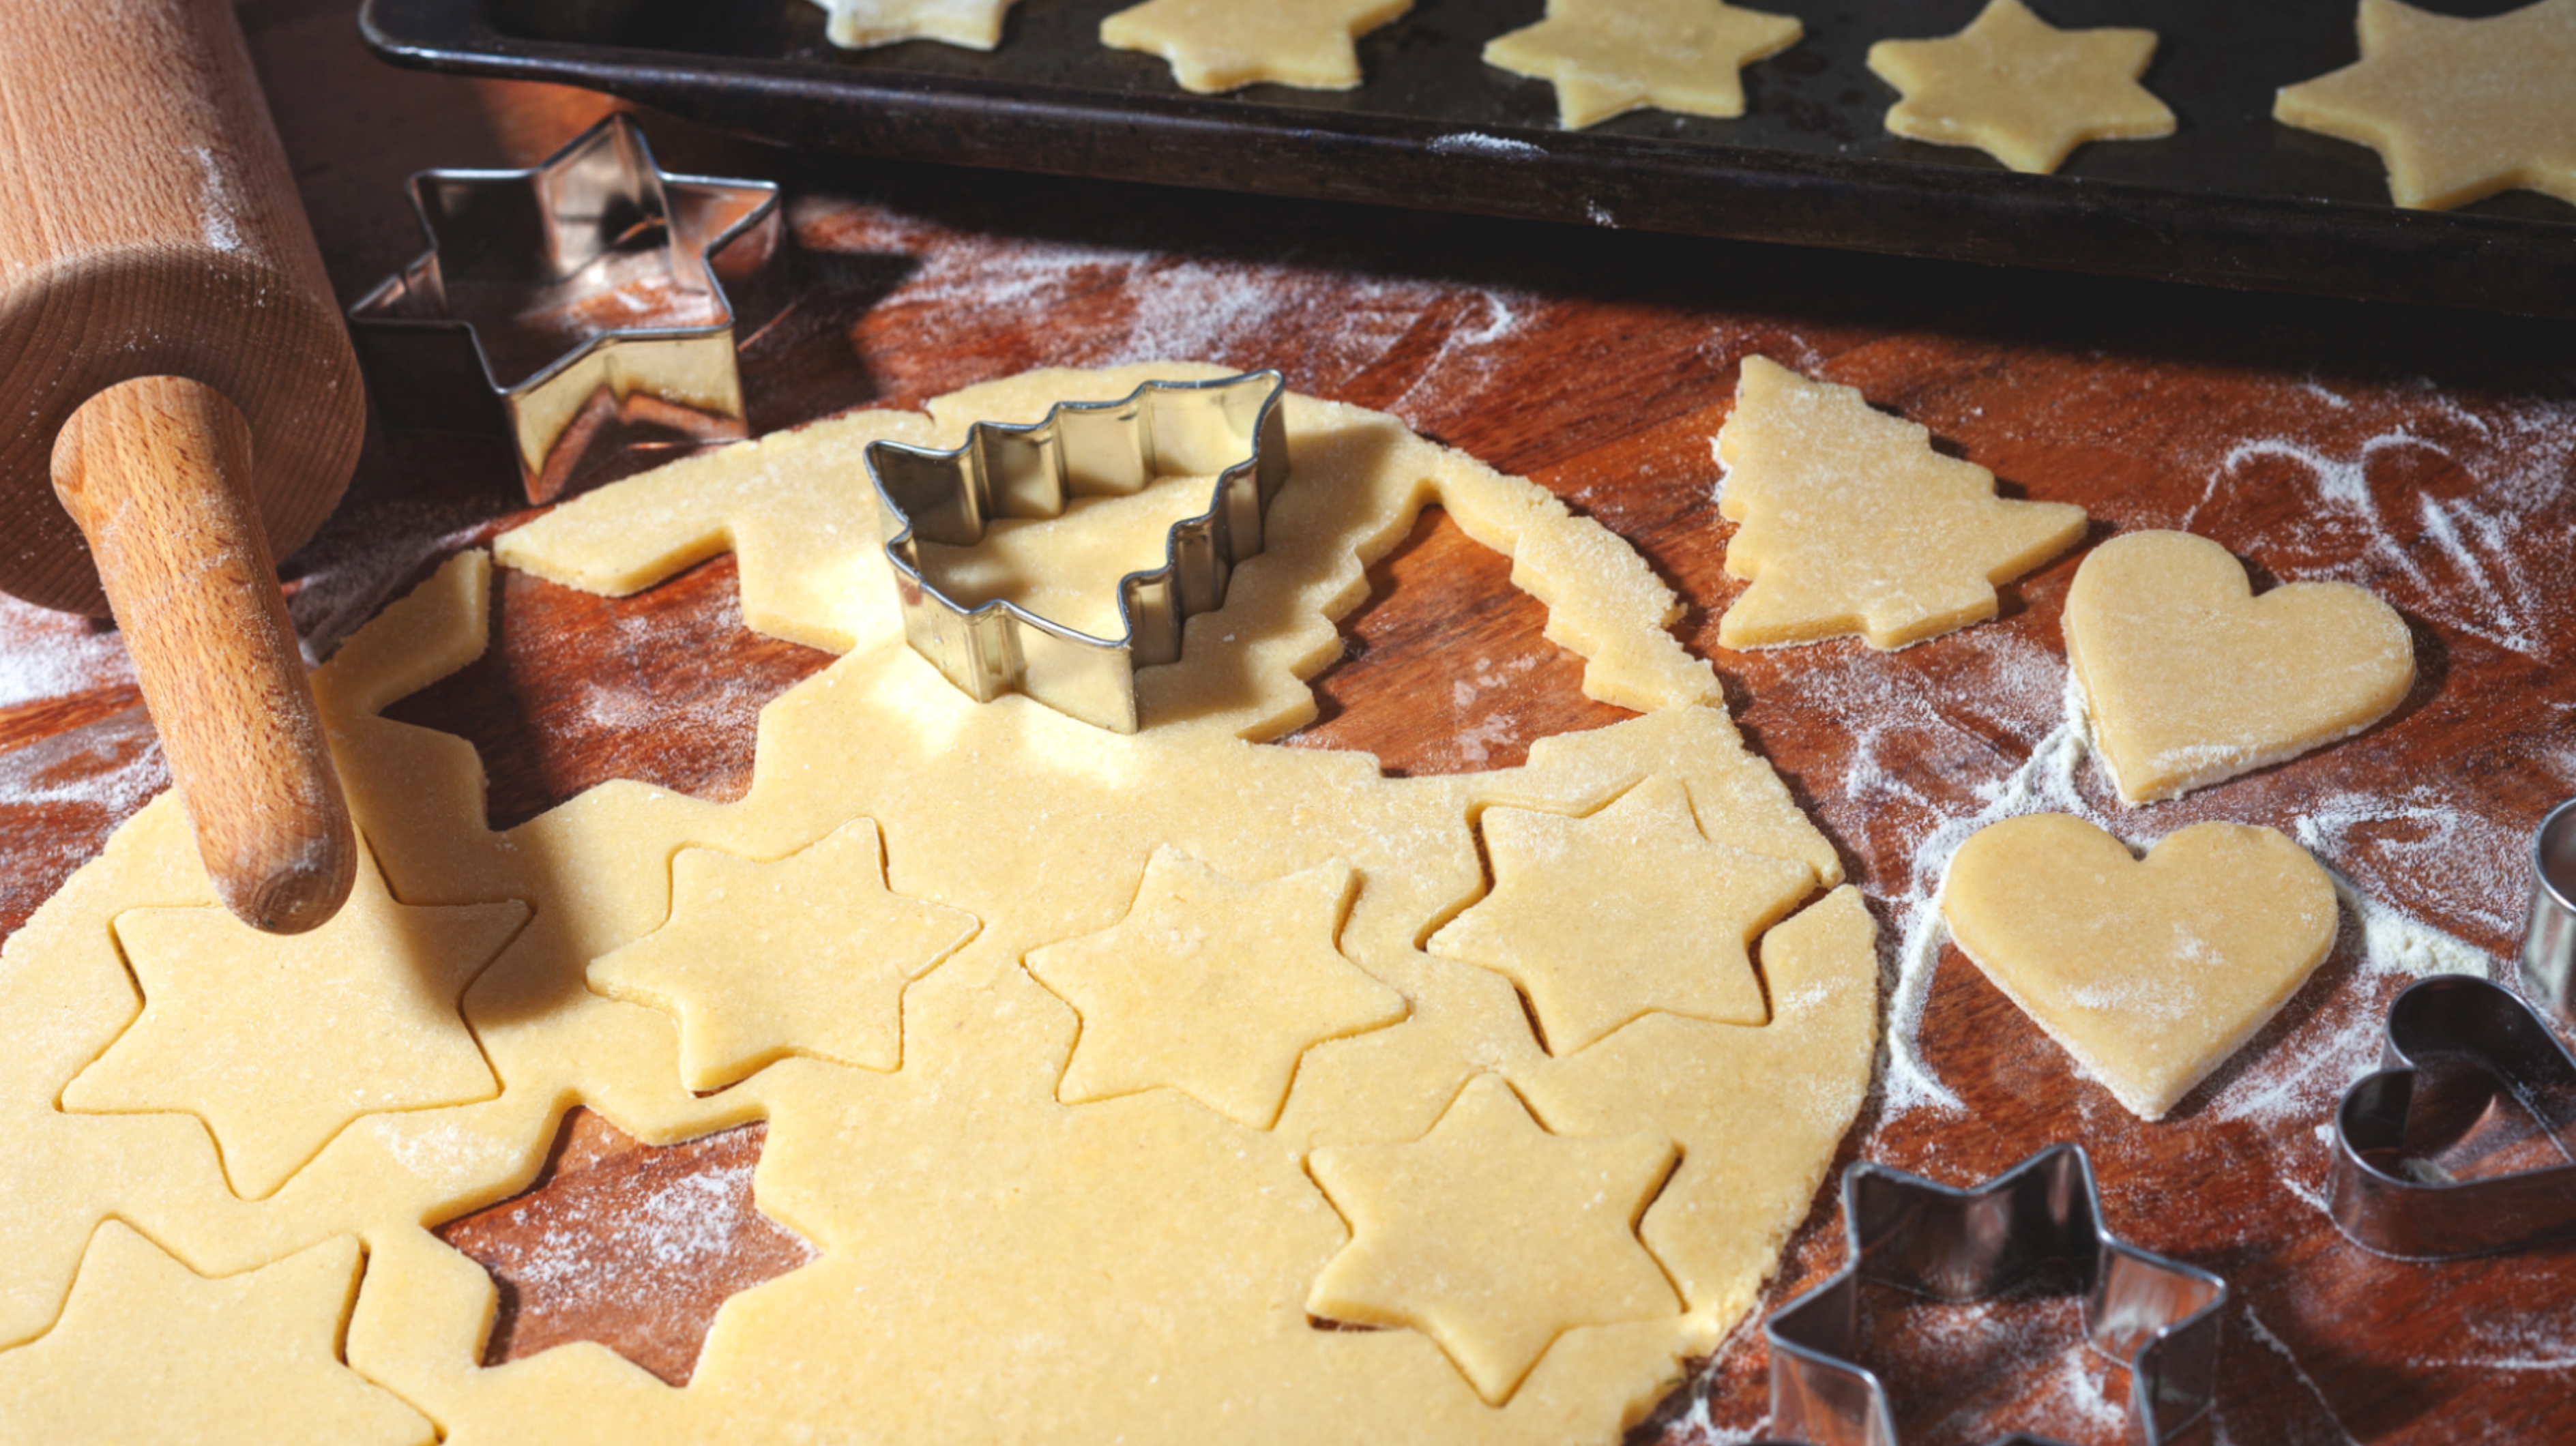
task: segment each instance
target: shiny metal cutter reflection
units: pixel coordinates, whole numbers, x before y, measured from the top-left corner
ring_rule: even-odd
[[[530,501],[552,501],[596,448],[624,427],[649,426],[696,441],[734,440],[748,435],[736,348],[792,304],[792,281],[777,264],[785,238],[775,184],[663,173],[633,119],[622,112],[602,121],[531,170],[431,170],[411,177],[411,199],[429,248],[347,310],[353,337],[384,420],[398,429],[492,433],[512,444]],[[472,319],[486,296],[503,298],[518,316],[486,315],[482,329]]]
[[[961,447],[941,452],[878,440],[864,450],[910,643],[958,687],[982,702],[1013,690],[1098,727],[1132,734],[1140,725],[1134,670],[1179,659],[1187,617],[1222,606],[1233,567],[1263,549],[1266,509],[1289,473],[1280,373],[1267,371],[1202,382],[1149,381],[1120,401],[1059,404],[1034,425],[975,423]],[[1208,508],[1172,526],[1162,566],[1126,575],[1118,584],[1121,636],[1097,638],[998,599],[969,609],[925,579],[919,544],[972,546],[995,518],[1055,518],[1074,497],[1132,495],[1161,477],[1217,475]]]
[[[1777,1437],[1823,1446],[1898,1446],[1894,1418],[1883,1383],[1850,1358],[1857,1327],[1858,1285],[1863,1279],[1949,1302],[1965,1302],[2005,1291],[2045,1262],[2067,1261],[2084,1273],[2084,1320],[2091,1347],[2130,1369],[2129,1438],[2140,1446],[2166,1446],[2200,1421],[2212,1407],[2227,1285],[2213,1274],[2129,1246],[2106,1232],[2090,1160],[2079,1146],[2058,1144],[1973,1189],[1956,1189],[1869,1162],[1855,1163],[1845,1173],[1843,1194],[1850,1253],[1843,1271],[1773,1314],[1763,1327],[1771,1351],[1771,1428]],[[2045,1438],[2018,1434],[2006,1440],[2039,1443]]]

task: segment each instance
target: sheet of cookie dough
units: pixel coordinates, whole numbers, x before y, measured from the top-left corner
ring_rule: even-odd
[[[1997,614],[1997,586],[2039,566],[2080,539],[2088,521],[2078,506],[1998,498],[1987,469],[1934,452],[1924,426],[1876,412],[1855,388],[1811,381],[1756,355],[1744,359],[1734,410],[1716,440],[1724,475],[1719,510],[1741,525],[1726,546],[1726,570],[1753,583],[1720,617],[1720,644],[1748,650],[1856,635],[1882,651],[1906,647]]]
[[[2255,597],[2243,566],[2221,544],[2188,533],[2150,531],[2116,537],[2086,556],[2069,590],[2063,622],[2070,667],[2081,690],[2093,740],[2124,802],[2134,805],[2169,798],[2321,748],[2367,728],[2402,703],[2415,678],[2412,635],[2396,611],[2362,587],[2339,582],[2290,583]]]
[[[1411,9],[1411,0],[1266,0],[1249,6],[1224,0],[1149,0],[1105,17],[1099,30],[1102,45],[1160,56],[1170,62],[1175,80],[1185,90],[1210,95],[1264,82],[1306,89],[1343,90],[1358,88],[1363,78],[1354,42],[1357,37],[1391,22]]]
[[[1973,21],[1954,36],[1917,40],[1879,40],[1869,48],[1867,64],[1902,95],[1884,119],[1891,134],[1937,144],[1975,147],[2021,172],[2052,173],[2076,147],[2095,140],[2162,138],[2177,129],[2171,109],[2139,83],[2156,50],[2156,32],[2133,28],[2057,29],[2017,0],[1992,0]]]
[[[825,36],[836,46],[855,50],[923,39],[989,52],[1000,44],[1007,11],[1016,0],[812,0],[829,13]]]
[[[1941,895],[1943,916],[1964,954],[2092,1076],[2139,1118],[2156,1121],[2257,1032],[2328,956],[2339,928],[2335,890],[2324,869],[2297,844],[2271,829],[2221,822],[2198,823],[2161,839],[2141,860],[2109,832],[2067,814],[2039,814],[2005,820],[1972,834],[1951,862]]]
[[[1489,40],[1482,53],[1485,63],[1516,74],[1549,81],[1555,89],[1562,127],[1579,130],[1635,109],[1647,108],[1724,118],[1741,116],[1746,110],[1740,68],[1793,46],[1804,35],[1801,23],[1793,17],[1737,7],[1720,0],[1550,0],[1541,21]]]
[[[2449,210],[2510,189],[2532,189],[2576,205],[2576,46],[2576,0],[2546,0],[2489,18],[2463,18],[2429,12],[2392,0],[2361,0],[2355,20],[2361,55],[2355,64],[2279,90],[2272,114],[2281,123],[2371,147],[2384,159],[2391,198],[2400,207]]]
[[[844,595],[885,566],[864,475],[844,465],[870,435],[956,439],[972,418],[1027,419],[1057,400],[1121,397],[1144,377],[1208,369],[1133,368],[1019,378],[934,402],[930,419],[867,413],[648,474],[559,510],[503,548],[561,575],[632,584],[738,542],[749,615],[851,650],[763,710],[753,787],[732,805],[616,781],[500,834],[485,830],[481,764],[464,740],[381,718],[381,709],[473,660],[488,635],[489,565],[467,553],[355,637],[314,681],[363,837],[405,906],[522,904],[527,923],[466,989],[461,1012],[501,1091],[477,1103],[360,1116],[259,1202],[235,1196],[195,1113],[66,1113],[58,1094],[127,1030],[144,1004],[110,934],[126,909],[212,902],[174,801],[149,805],[0,952],[0,1125],[22,1147],[0,1163],[0,1204],[35,1223],[0,1271],[7,1340],[44,1339],[96,1221],[114,1211],[205,1276],[251,1269],[339,1235],[366,1245],[345,1359],[460,1442],[784,1441],[827,1436],[860,1419],[883,1440],[1203,1440],[1210,1422],[1244,1421],[1281,1440],[1612,1441],[1743,1317],[1810,1201],[1865,1093],[1877,1027],[1875,934],[1832,849],[1717,706],[1706,670],[1662,628],[1672,599],[1619,541],[1532,486],[1415,439],[1385,416],[1291,397],[1292,477],[1222,610],[1194,617],[1182,663],[1148,672],[1145,729],[1112,735],[1017,696],[977,705],[909,649],[893,616]],[[1418,1329],[1318,1330],[1307,1305],[1352,1234],[1308,1167],[1317,1150],[1418,1145],[1467,1094],[1517,1096],[1534,1127],[1568,1143],[1661,1136],[1681,1160],[1636,1221],[1636,1244],[1672,1284],[1669,1304],[1626,1291],[1608,1308],[1533,1292],[1487,1338],[1544,1347],[1503,1401],[1489,1399],[1491,1350]],[[729,1301],[685,1390],[586,1343],[484,1368],[492,1282],[424,1228],[525,1189],[576,1099],[649,1144],[766,1119],[757,1205],[821,1250],[816,1261]],[[1682,799],[1703,838],[1811,875],[1809,898],[1755,942],[1768,1018],[1728,1024],[1649,1011],[1583,1049],[1550,1057],[1507,978],[1419,947],[1486,892],[1473,821],[1492,806],[1588,818],[1638,790]],[[1601,684],[1651,710],[1609,728],[1541,740],[1517,770],[1391,780],[1366,755],[1257,745],[1312,708],[1302,681],[1336,653],[1332,620],[1366,595],[1364,571],[1432,500],[1515,556]],[[686,849],[737,861],[692,873],[744,878],[742,937],[775,908],[827,932],[844,908],[977,924],[963,948],[898,981],[900,1051],[852,1064],[794,1036],[730,1089],[693,1094],[673,1013],[596,992],[591,967],[673,920],[673,861]],[[1278,1031],[1235,1019],[1228,1035],[1297,1055],[1274,1119],[1259,1124],[1279,1072],[1229,1073],[1191,1049],[1178,993],[1047,985],[1031,957],[1129,921],[1186,939],[1186,905],[1251,891],[1308,912],[1333,908],[1347,870],[1347,913],[1301,938],[1319,1006]],[[1126,1026],[1113,1089],[1066,1088],[1087,1032],[1083,1006]],[[1170,850],[1226,881],[1139,915],[1154,857]],[[759,888],[760,879],[880,867],[865,838],[881,840],[881,889]],[[1399,1195],[1370,1207],[1383,1222],[1459,1209]],[[1623,885],[1645,892],[1682,884],[1647,855]],[[289,1037],[328,1026],[283,1016],[267,1026]]]

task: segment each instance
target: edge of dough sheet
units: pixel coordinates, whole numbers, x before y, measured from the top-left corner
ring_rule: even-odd
[[[783,637],[845,639],[845,656],[763,707],[750,792],[728,805],[612,779],[502,833],[485,827],[481,759],[467,740],[375,715],[482,653],[489,639],[489,557],[464,553],[354,636],[315,679],[367,843],[404,904],[519,898],[534,914],[467,990],[461,1010],[504,1090],[485,1103],[360,1118],[259,1205],[231,1199],[193,1118],[64,1115],[53,1097],[141,1006],[103,926],[123,905],[101,889],[131,879],[157,902],[199,902],[204,880],[166,796],[130,819],[9,944],[0,977],[48,984],[46,1045],[0,1063],[0,1109],[14,1089],[74,1144],[115,1131],[120,1151],[24,1152],[0,1164],[0,1199],[17,1198],[40,1155],[72,1172],[45,1183],[48,1229],[129,1218],[194,1268],[234,1269],[354,1230],[370,1262],[345,1334],[348,1364],[429,1416],[452,1446],[544,1439],[639,1443],[827,1435],[867,1409],[886,1439],[1096,1439],[1114,1427],[1180,1446],[1229,1413],[1291,1440],[1615,1441],[1752,1309],[1867,1097],[1879,1040],[1877,931],[1830,843],[1732,726],[1710,670],[1665,629],[1680,603],[1627,544],[1535,485],[1419,439],[1384,414],[1292,396],[1289,425],[1342,487],[1234,580],[1263,633],[1202,613],[1137,736],[1105,734],[1022,698],[974,705],[903,642],[858,446],[879,435],[937,444],[974,420],[1027,420],[1057,400],[1123,396],[1142,375],[1226,375],[1223,368],[1169,364],[1015,377],[938,398],[925,415],[866,411],[683,461],[587,495],[500,539],[496,555],[593,591],[634,591],[730,546],[739,554],[745,624]],[[1604,1136],[1662,1129],[1683,1160],[1637,1221],[1637,1237],[1675,1285],[1680,1314],[1601,1323],[1568,1316],[1508,1404],[1489,1406],[1423,1331],[1315,1331],[1305,1292],[1349,1235],[1300,1162],[1320,1145],[1418,1141],[1471,1078],[1499,1073],[1551,1131]],[[1507,980],[1416,947],[1485,888],[1472,820],[1489,803],[1586,814],[1653,774],[1682,780],[1703,835],[1809,865],[1819,887],[1757,944],[1773,1007],[1759,1028],[1648,1014],[1562,1060],[1541,1052]],[[1242,881],[1279,878],[1330,852],[1362,876],[1335,947],[1409,1001],[1402,1021],[1306,1046],[1276,1124],[1254,1131],[1167,1087],[1076,1106],[1056,1099],[1081,1020],[1023,966],[1030,949],[1114,924],[1134,902],[1130,855],[1169,843]],[[574,1102],[652,1145],[766,1119],[758,1207],[821,1251],[814,1262],[729,1299],[715,1315],[691,1385],[673,1390],[599,1345],[576,1344],[485,1368],[494,1283],[423,1228],[524,1191]],[[677,851],[713,847],[758,865],[787,859],[858,816],[878,823],[889,889],[976,915],[975,938],[904,986],[899,1066],[886,1072],[791,1056],[704,1100],[682,1089],[671,1017],[586,988],[588,962],[662,925]],[[1586,655],[1585,693],[1645,712],[1610,727],[1537,739],[1519,768],[1389,780],[1363,754],[1257,746],[1313,714],[1309,678],[1339,652],[1338,619],[1366,597],[1365,571],[1436,501],[1549,607],[1548,636]],[[41,1250],[0,1283],[0,1307],[65,1291]],[[1097,1294],[1122,1280],[1155,1310]]]

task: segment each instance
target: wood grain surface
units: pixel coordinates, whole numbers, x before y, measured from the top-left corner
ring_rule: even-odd
[[[2376,1061],[2378,1015],[2404,981],[2391,948],[2425,926],[2503,959],[2521,923],[2528,828],[2576,783],[2576,376],[2562,329],[2482,318],[1411,214],[810,159],[647,121],[667,166],[783,180],[811,267],[804,304],[745,355],[755,428],[791,425],[855,404],[902,405],[1021,368],[1183,354],[1284,370],[1299,390],[1393,411],[1421,432],[1539,481],[1634,544],[1689,603],[1677,633],[1716,663],[1742,727],[1833,839],[1880,921],[1892,981],[1963,825],[2029,791],[2081,800],[2139,843],[2208,817],[2289,830],[2350,878],[2360,903],[2333,957],[2269,1027],[2160,1125],[2131,1119],[1952,949],[1935,952],[1920,1021],[1896,1021],[1925,1074],[1888,1069],[1843,1152],[1968,1183],[2069,1138],[2092,1151],[2115,1232],[2221,1273],[2233,1286],[2214,1442],[2528,1442],[2576,1438],[2576,1248],[2427,1266],[2377,1260],[2343,1241],[2316,1206],[2334,1100]],[[2080,550],[2007,590],[1998,620],[1889,656],[1847,642],[1749,655],[1717,650],[1714,624],[1731,597],[1709,440],[1728,413],[1737,362],[1752,352],[1860,389],[2025,495],[2085,505],[2095,534],[2182,525],[2230,546],[2266,581],[2337,576],[2378,590],[2414,628],[2422,678],[2394,717],[2339,747],[2169,804],[2122,814],[2094,766],[2053,774],[2045,747],[2062,718],[2060,608]],[[747,786],[756,708],[827,659],[743,632],[726,558],[636,598],[610,602],[505,574],[491,656],[395,711],[474,740],[491,771],[493,822],[514,822],[609,777],[641,777],[717,799]],[[1507,568],[1434,512],[1378,567],[1299,746],[1367,749],[1392,773],[1509,766],[1533,740],[1622,716],[1579,695],[1580,663],[1542,639],[1543,609],[1509,587]],[[399,181],[416,166],[529,163],[598,116],[604,103],[571,93],[389,73],[362,59],[337,0],[251,0],[242,11],[337,288],[353,298],[415,249]],[[0,706],[0,922],[12,927],[160,783],[113,640],[68,620],[6,612],[12,691]],[[1990,1303],[1936,1308],[1866,1292],[1864,1339],[1897,1390],[1907,1442],[1980,1442],[2018,1426],[2089,1444],[2122,1440],[2123,1373],[2084,1352],[2061,1284]],[[475,544],[520,514],[513,466],[499,447],[376,437],[343,509],[290,568],[295,618],[322,650],[453,547]],[[1754,1319],[1640,1435],[1737,1442],[1760,1432],[1767,1365]],[[1833,1270],[1844,1248],[1830,1183],[1791,1245],[1763,1310]],[[574,1188],[595,1168],[663,1178],[632,1151],[566,1151],[541,1189]],[[501,1353],[550,1337],[546,1321],[506,1320]]]

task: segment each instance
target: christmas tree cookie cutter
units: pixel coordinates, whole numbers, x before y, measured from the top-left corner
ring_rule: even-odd
[[[2227,1285],[2215,1274],[2129,1246],[2106,1231],[2093,1168],[2080,1145],[2051,1146],[1978,1186],[1961,1190],[1865,1161],[1849,1166],[1842,1183],[1849,1253],[1843,1270],[1774,1313],[1763,1325],[1771,1356],[1770,1413],[1775,1436],[1815,1446],[1896,1446],[1898,1439],[1886,1388],[1875,1374],[1851,1358],[1858,1324],[1858,1285],[1864,1280],[1960,1304],[2001,1293],[2049,1261],[2069,1262],[2082,1271],[2084,1321],[2089,1346],[2130,1370],[2129,1440],[2144,1446],[2172,1443],[2213,1407]],[[2022,1433],[2005,1442],[2046,1446],[2046,1438]]]
[[[964,444],[947,452],[877,440],[862,455],[877,496],[886,555],[893,567],[907,640],[957,686],[982,703],[1014,690],[1093,726],[1129,734],[1140,726],[1135,669],[1178,660],[1187,617],[1221,607],[1234,566],[1262,551],[1266,509],[1289,473],[1280,372],[1264,371],[1202,382],[1150,381],[1115,402],[1060,403],[1035,424],[974,423]],[[1120,636],[1095,637],[999,599],[968,608],[925,577],[919,545],[973,546],[996,518],[1055,518],[1077,497],[1133,495],[1161,477],[1216,476],[1208,508],[1172,525],[1161,566],[1128,574],[1118,582]]]

